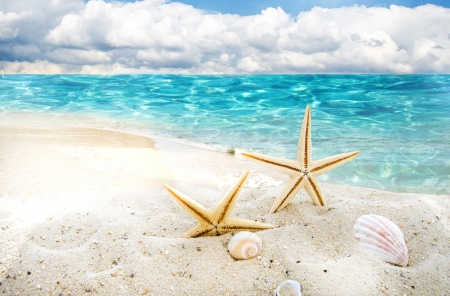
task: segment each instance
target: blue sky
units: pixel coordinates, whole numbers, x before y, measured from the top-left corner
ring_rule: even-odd
[[[320,0],[246,0],[183,0],[179,1],[149,0],[132,1],[128,0],[0,0],[0,73],[83,73],[87,74],[134,73],[172,73],[221,74],[260,73],[450,73],[450,0],[430,0],[432,5],[416,0],[395,0],[387,3],[370,0],[353,1],[349,0],[330,1]]]

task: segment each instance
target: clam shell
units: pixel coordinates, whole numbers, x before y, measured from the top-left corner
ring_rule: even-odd
[[[292,280],[287,280],[282,283],[274,290],[273,295],[274,296],[302,296],[300,283],[296,281]]]
[[[249,232],[243,231],[245,232],[240,232],[233,236],[230,240],[228,244],[228,248],[230,255],[234,258],[239,260],[246,259],[250,259],[256,257],[260,252],[262,248],[262,242],[260,238],[256,234]]]
[[[363,247],[369,250],[378,257],[387,262],[402,266],[407,266],[409,258],[409,254],[403,234],[398,226],[387,218],[376,215],[370,214],[359,217],[356,221],[353,229],[355,232],[356,237],[360,239],[360,242]]]

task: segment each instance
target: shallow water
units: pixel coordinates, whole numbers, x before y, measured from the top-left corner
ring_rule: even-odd
[[[310,104],[312,110],[313,160],[341,153],[360,149],[361,153],[355,160],[321,177],[323,181],[401,192],[413,192],[450,194],[450,75],[240,75],[236,76],[162,75],[125,75],[103,76],[81,75],[3,75],[0,80],[0,109],[4,114],[11,112],[66,113],[107,117],[137,124],[154,134],[167,136],[193,145],[224,151],[239,149],[251,150],[274,156],[294,158],[305,107]]]

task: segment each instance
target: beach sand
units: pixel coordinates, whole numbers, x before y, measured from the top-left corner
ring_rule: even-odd
[[[329,206],[316,207],[303,189],[280,213],[268,215],[272,203],[283,187],[287,177],[234,155],[200,149],[156,138],[151,139],[122,132],[80,127],[15,125],[0,125],[0,293],[7,295],[269,295],[279,284],[288,279],[300,281],[303,295],[450,295],[450,196],[407,194],[321,183]],[[210,209],[214,208],[229,188],[246,169],[252,169],[231,216],[279,225],[278,228],[256,233],[263,241],[262,257],[238,262],[228,255],[227,244],[232,235],[227,234],[218,237],[180,238],[197,222],[175,203],[163,187],[163,182],[171,185]],[[359,216],[370,213],[385,216],[402,228],[410,253],[409,267],[399,267],[383,262],[360,246],[352,230],[355,221]]]

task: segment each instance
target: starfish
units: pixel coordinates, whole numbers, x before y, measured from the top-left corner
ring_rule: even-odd
[[[241,154],[246,157],[260,162],[281,172],[289,175],[290,179],[281,193],[272,206],[269,213],[274,213],[285,207],[294,196],[304,187],[316,206],[324,206],[327,204],[317,178],[318,176],[326,173],[338,167],[356,157],[361,152],[357,151],[332,156],[315,161],[312,160],[311,123],[310,107],[307,106],[304,117],[300,135],[296,160],[274,157],[245,152]]]
[[[194,238],[202,236],[218,236],[227,232],[240,231],[257,231],[266,229],[275,228],[276,226],[268,224],[264,224],[248,220],[229,218],[230,215],[235,205],[238,194],[249,174],[249,170],[247,170],[227,193],[216,208],[212,211],[204,207],[184,194],[165,184],[164,185],[175,201],[201,224],[191,229],[182,236]]]

